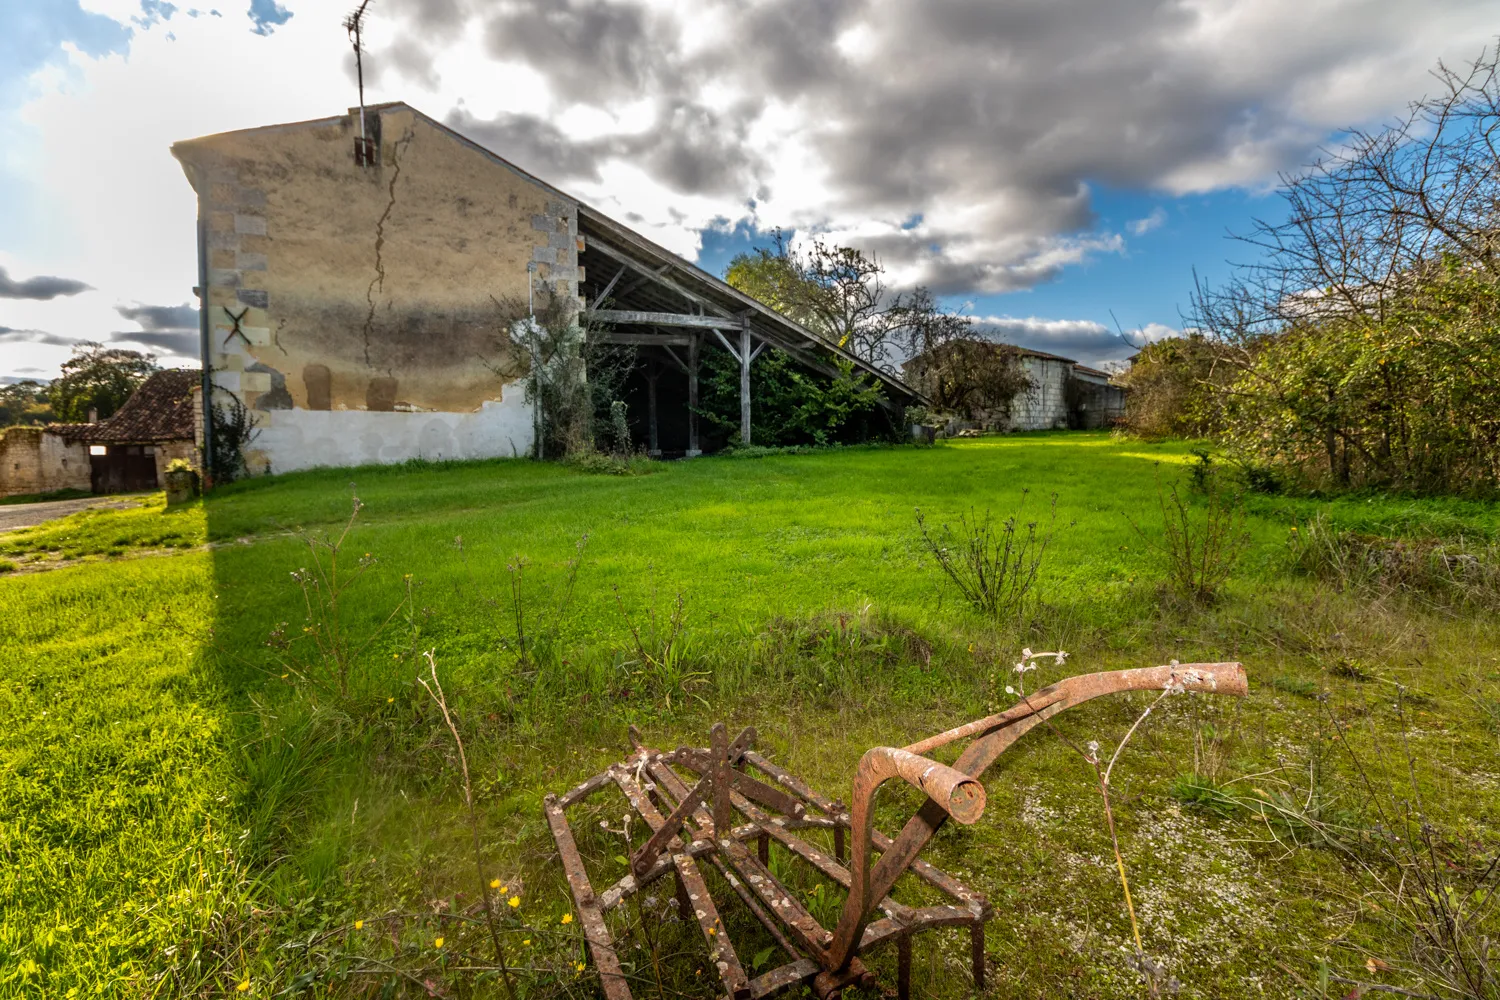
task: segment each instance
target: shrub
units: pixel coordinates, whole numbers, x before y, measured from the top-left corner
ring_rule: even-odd
[[[1338,529],[1322,513],[1289,533],[1289,559],[1293,570],[1333,584],[1339,590],[1361,590],[1387,596],[1398,592],[1417,595],[1449,606],[1500,607],[1500,546],[1493,542],[1477,542],[1464,538],[1392,538]]]
[[[1235,372],[1224,363],[1224,347],[1217,341],[1200,333],[1147,345],[1135,357],[1130,369],[1117,378],[1127,389],[1125,426],[1131,433],[1146,437],[1208,437],[1222,430],[1222,402],[1225,391]]]
[[[788,354],[768,347],[754,363],[751,381],[752,444],[766,446],[847,444],[894,436],[897,431],[885,409],[885,399],[880,389],[850,364],[842,365],[838,376],[830,377],[804,370]],[[739,363],[725,351],[707,351],[703,357],[699,414],[712,426],[720,429],[736,440],[740,428]]]
[[[996,526],[990,509],[979,515],[974,511],[960,516],[958,533],[945,523],[937,532],[929,532],[921,509],[916,509],[916,518],[924,547],[971,606],[992,618],[1019,611],[1031,590],[1054,532],[1056,517],[1057,494],[1052,495],[1047,526],[1039,530],[1039,521],[1021,522],[1027,490],[1016,513]]]
[[[1168,586],[1180,597],[1193,603],[1206,604],[1214,600],[1250,541],[1245,529],[1245,514],[1239,497],[1228,493],[1217,478],[1205,472],[1205,505],[1201,515],[1194,512],[1192,505],[1183,500],[1175,483],[1164,488],[1158,475],[1158,497],[1162,526],[1161,538],[1147,533],[1132,519],[1131,525],[1147,546],[1157,552],[1165,564]]]

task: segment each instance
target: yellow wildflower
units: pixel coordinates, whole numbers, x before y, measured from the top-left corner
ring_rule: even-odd
[[[585,963],[581,961],[575,964],[575,971],[582,972],[585,968]]]
[[[560,922],[565,925],[573,922],[573,915],[570,913],[565,913],[562,917]]]
[[[354,922],[354,930],[360,930],[363,928],[364,922],[362,919],[359,919]]]
[[[511,896],[509,900],[509,905],[513,908],[518,908],[521,904],[520,896],[516,895],[517,896]]]
[[[435,938],[434,943],[434,947],[439,949],[443,947],[445,938],[440,936]]]
[[[245,992],[249,990],[251,984],[250,980],[246,979],[237,984],[236,989],[237,992]]]
[[[531,938],[523,939],[522,945],[530,947],[531,943]]]
[[[499,879],[493,879],[490,883],[490,889],[499,889],[501,884]]]

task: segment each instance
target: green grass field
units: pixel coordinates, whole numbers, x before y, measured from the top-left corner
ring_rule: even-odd
[[[659,745],[704,740],[712,720],[758,727],[762,745],[825,792],[841,795],[868,746],[902,744],[1010,703],[1003,691],[1021,646],[1069,649],[1068,665],[1032,677],[1199,659],[1243,659],[1252,683],[1246,700],[1170,699],[1129,746],[1115,775],[1116,813],[1145,945],[1194,996],[1345,995],[1338,977],[1428,989],[1407,957],[1409,935],[1380,900],[1377,866],[1233,806],[1231,792],[1285,800],[1354,830],[1376,830],[1382,804],[1410,800],[1452,841],[1493,847],[1500,818],[1500,641],[1488,616],[1396,597],[1336,592],[1287,568],[1291,530],[1316,514],[1365,533],[1495,538],[1500,517],[1495,504],[1357,496],[1332,502],[1257,496],[1248,501],[1250,545],[1221,602],[1191,608],[1162,592],[1162,569],[1129,521],[1158,532],[1157,485],[1186,475],[1189,446],[1114,439],[1102,434],[1041,434],[958,442],[927,449],[875,448],[658,465],[648,476],[604,476],[522,461],[318,471],[233,484],[200,504],[90,513],[0,536],[0,555],[18,567],[0,581],[0,996],[501,996],[488,935],[469,909],[477,898],[456,755],[440,715],[414,678],[431,648],[466,741],[482,822],[483,866],[521,905],[505,908],[504,939],[522,996],[592,996],[597,992],[553,852],[539,802],[624,755],[632,722]],[[1038,730],[987,776],[988,812],[976,827],[943,831],[928,856],[990,896],[1000,914],[987,935],[992,997],[1144,995],[1126,960],[1130,935],[1093,773],[1054,736]],[[913,508],[942,523],[974,508],[1043,518],[1056,493],[1057,525],[1032,603],[1020,617],[993,624],[962,604],[921,547]],[[629,951],[639,996],[716,996],[701,942],[676,926],[636,928]],[[342,549],[337,615],[309,615],[293,573],[313,566],[307,539],[337,537],[356,493],[364,505]],[[966,943],[925,934],[916,948],[921,996],[967,996]],[[1094,703],[1059,718],[1070,737],[1113,745],[1148,701],[1144,695]],[[635,638],[658,643],[679,599],[687,628],[664,664],[642,664]],[[607,871],[624,845],[592,827],[582,843]],[[518,559],[528,657],[520,658],[512,584]],[[317,644],[348,650],[346,694]],[[809,907],[828,915],[841,903],[806,881]],[[587,536],[570,601],[567,566]],[[890,794],[886,826],[911,798]],[[893,958],[873,961],[889,984]]]

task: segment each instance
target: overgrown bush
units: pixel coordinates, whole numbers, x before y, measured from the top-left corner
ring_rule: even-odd
[[[1129,370],[1117,378],[1127,388],[1125,426],[1131,433],[1150,438],[1175,437],[1209,437],[1222,430],[1222,411],[1226,389],[1236,372],[1226,364],[1222,345],[1214,339],[1195,333],[1181,338],[1174,338],[1147,345],[1137,354]]]
[[[837,376],[829,377],[803,369],[792,357],[774,348],[766,348],[753,364],[751,382],[752,444],[766,446],[846,444],[893,437],[896,431],[880,389],[868,376],[843,363]],[[699,414],[711,425],[721,429],[737,441],[740,425],[740,364],[724,351],[707,351],[702,358]]]
[[[1436,94],[1413,103],[1403,117],[1378,130],[1350,130],[1324,158],[1283,185],[1284,221],[1261,223],[1245,237],[1257,259],[1221,288],[1197,288],[1188,322],[1205,335],[1199,344],[1215,357],[1212,377],[1190,375],[1191,385],[1220,384],[1224,403],[1219,431],[1244,464],[1277,470],[1290,484],[1341,489],[1369,486],[1419,492],[1491,494],[1500,489],[1500,244],[1494,219],[1500,191],[1493,138],[1500,121],[1500,55],[1492,48],[1467,67],[1436,69]],[[1151,405],[1151,365],[1126,381],[1139,384],[1136,409]],[[1142,353],[1147,361],[1175,349],[1158,345]],[[1190,421],[1192,405],[1165,408]],[[1232,380],[1220,382],[1220,370],[1233,371]]]
[[[547,296],[539,304],[512,300],[495,302],[509,339],[513,355],[490,367],[501,378],[522,380],[526,399],[536,410],[536,458],[566,458],[593,452],[597,441],[610,440],[616,452],[629,451],[628,434],[621,440],[615,408],[621,388],[635,362],[634,349],[607,344],[580,321],[578,311],[559,297]]]
[[[221,401],[216,401],[211,408],[212,429],[210,446],[211,460],[210,476],[212,481],[221,484],[235,481],[247,474],[246,450],[259,433],[251,413],[237,396],[226,394]]]

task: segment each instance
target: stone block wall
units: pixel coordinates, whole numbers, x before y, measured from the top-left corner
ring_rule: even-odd
[[[1033,382],[1033,388],[1016,396],[1011,405],[1011,428],[1015,430],[1038,430],[1067,428],[1069,416],[1067,385],[1072,369],[1072,361],[1023,355],[1020,363]]]
[[[91,486],[90,467],[87,447],[39,427],[11,427],[0,432],[0,494],[5,496],[47,492],[69,488],[89,491]]]

